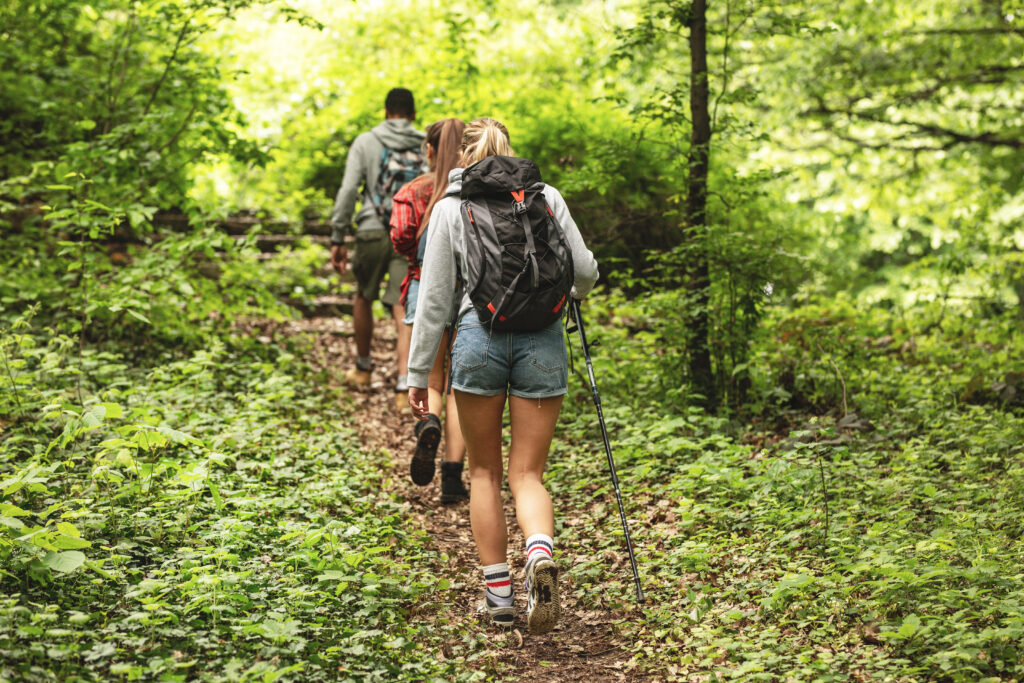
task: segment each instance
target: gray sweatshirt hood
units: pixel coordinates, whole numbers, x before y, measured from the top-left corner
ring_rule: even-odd
[[[403,150],[418,147],[425,138],[425,133],[413,128],[411,121],[404,119],[387,119],[373,128],[372,132],[386,148],[396,150]]]
[[[446,196],[457,196],[461,193],[462,183],[462,178],[464,169],[460,168],[454,168],[449,173],[448,179],[449,181],[449,185],[446,191]]]

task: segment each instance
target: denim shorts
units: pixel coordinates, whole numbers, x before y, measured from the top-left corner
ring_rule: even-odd
[[[460,321],[453,348],[452,389],[478,395],[491,396],[508,394],[524,398],[548,398],[564,395],[567,391],[568,360],[562,322],[557,320],[547,327],[533,332],[506,332],[494,331],[480,322],[476,311],[471,309]]]
[[[410,280],[407,292],[407,299],[405,309],[405,317],[402,322],[407,325],[411,325],[414,323],[420,280],[415,278]]]

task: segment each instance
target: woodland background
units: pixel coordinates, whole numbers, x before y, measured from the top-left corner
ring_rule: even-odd
[[[316,340],[294,330],[297,318],[352,292],[326,271],[322,230],[351,140],[380,120],[386,90],[401,84],[415,91],[420,126],[443,117],[494,116],[508,125],[516,153],[536,161],[547,181],[561,190],[602,267],[602,284],[583,306],[597,370],[649,602],[635,607],[588,387],[576,372],[551,461],[549,483],[559,502],[559,539],[572,605],[611,615],[616,675],[676,680],[757,679],[1019,680],[1024,674],[1024,334],[1024,5],[1019,1],[566,0],[529,6],[505,0],[335,2],[247,0],[1,0],[0,22],[0,678],[8,680],[469,680],[515,677],[518,671],[481,625],[452,617],[451,596],[475,590],[436,571],[448,562],[389,485],[395,454],[364,448],[353,427],[359,405],[334,382],[345,366],[316,363]],[[270,256],[266,235],[291,235]]]

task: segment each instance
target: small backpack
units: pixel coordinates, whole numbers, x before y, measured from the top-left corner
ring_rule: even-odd
[[[465,271],[460,277],[482,322],[499,331],[529,331],[544,328],[561,317],[574,281],[573,264],[570,247],[542,192],[544,185],[536,165],[527,159],[502,156],[490,156],[464,170],[460,195],[462,220],[465,232]]]
[[[423,155],[418,147],[402,150],[391,149],[384,145],[381,154],[377,180],[370,197],[386,230],[389,225],[392,211],[392,201],[394,196],[400,188],[426,171]]]

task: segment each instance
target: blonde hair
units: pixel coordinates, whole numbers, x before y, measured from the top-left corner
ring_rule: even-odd
[[[461,146],[462,150],[461,164],[465,168],[491,155],[515,156],[510,144],[509,134],[507,128],[495,119],[484,117],[475,120],[467,124],[463,133]]]

